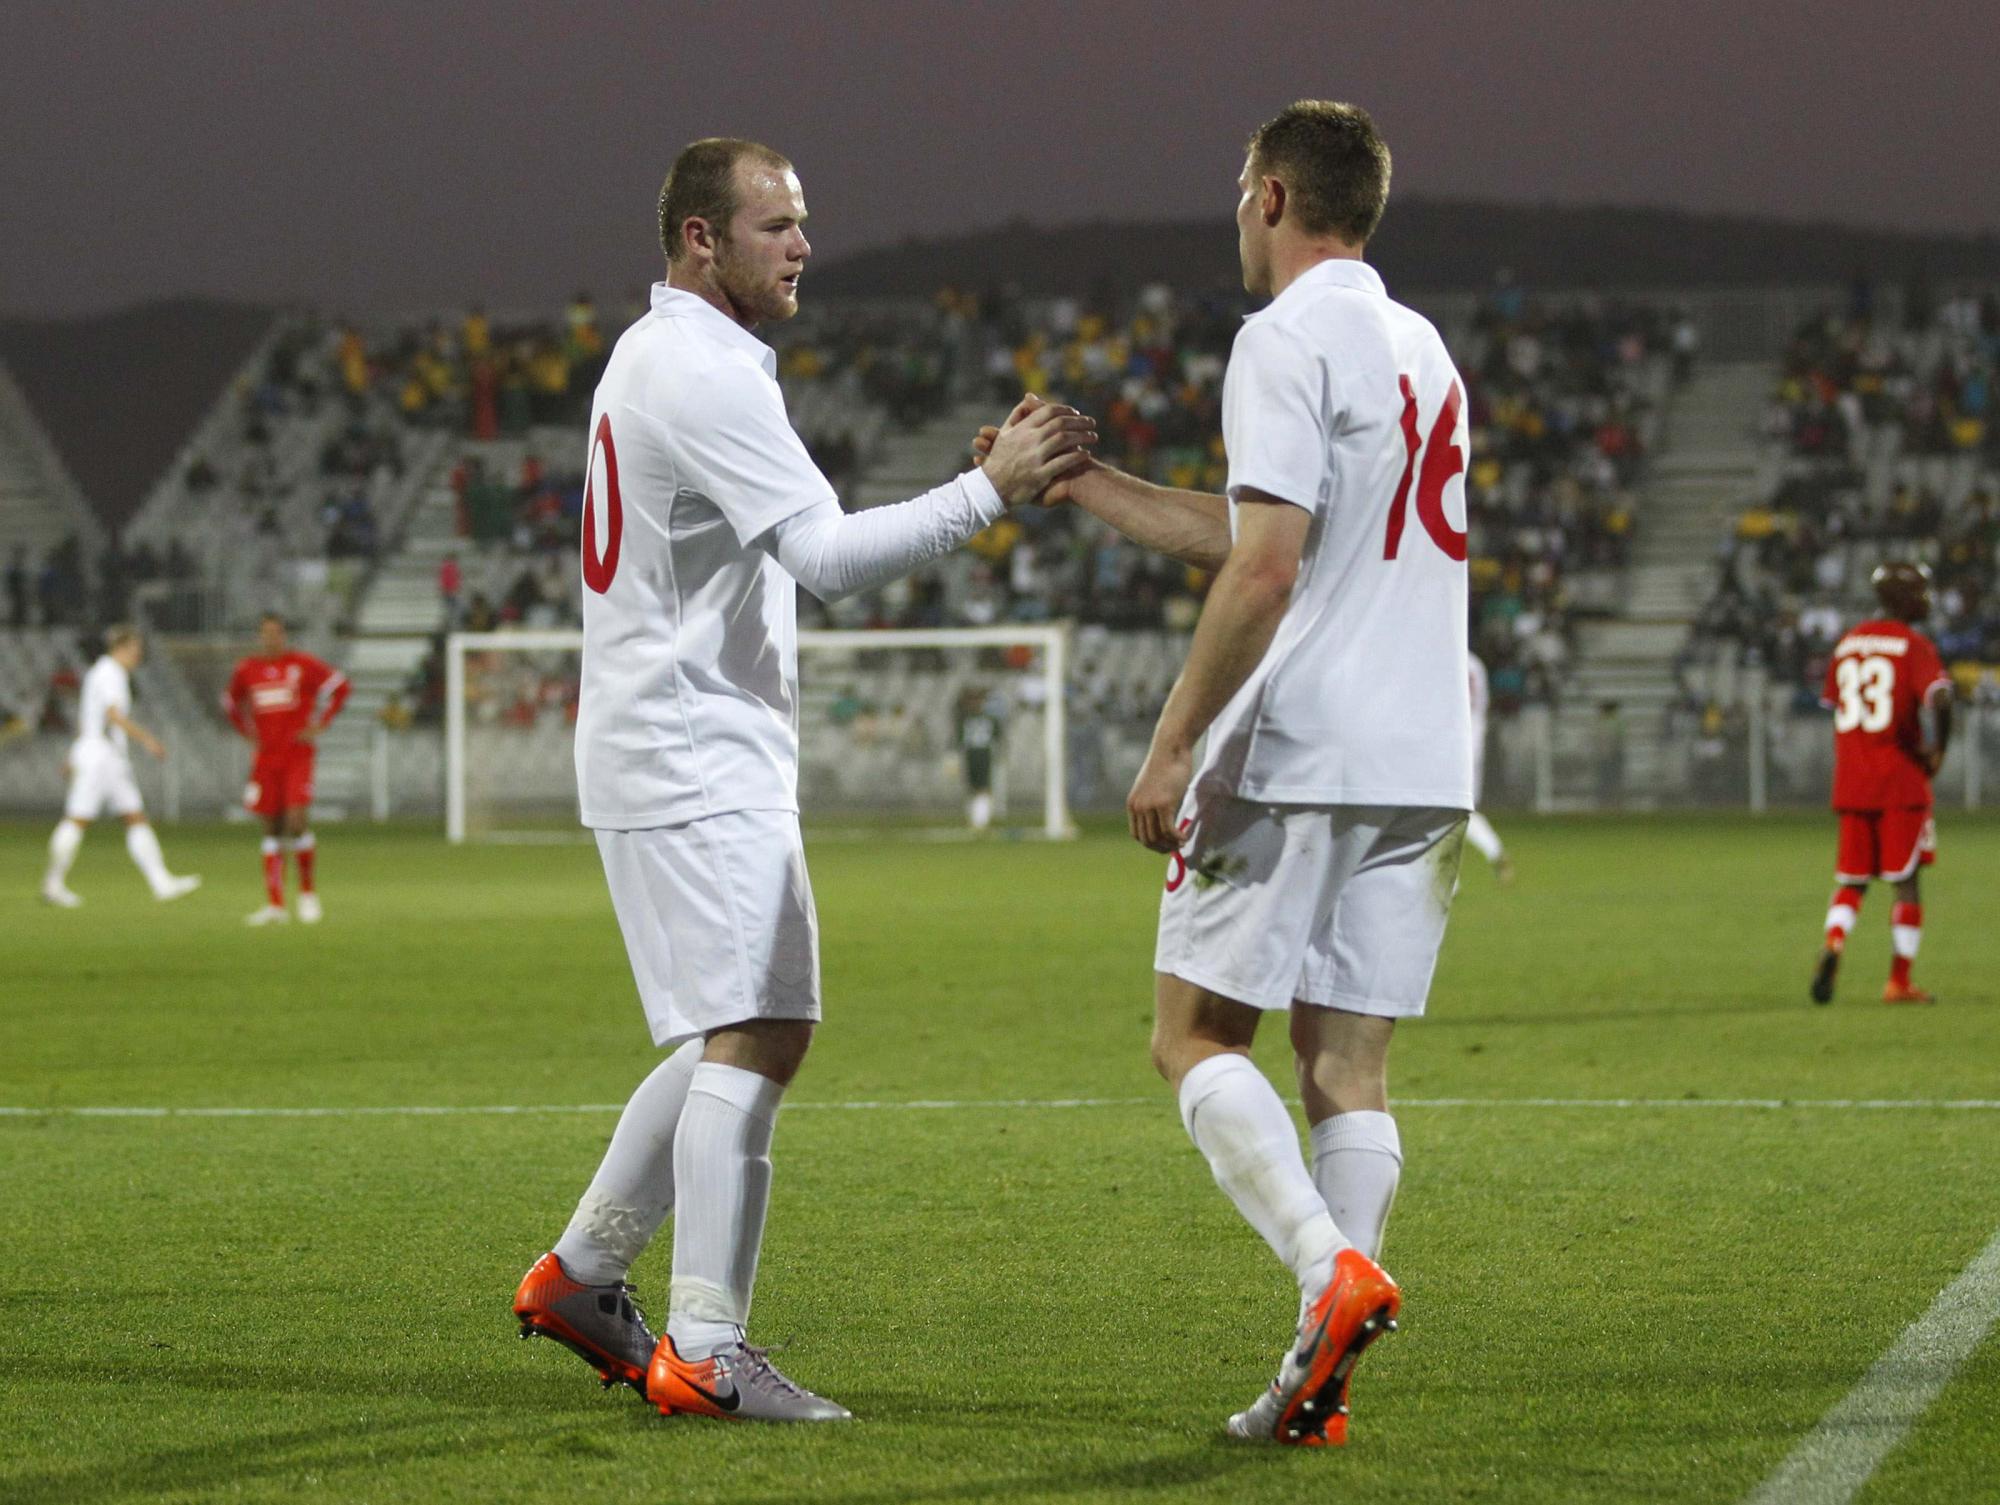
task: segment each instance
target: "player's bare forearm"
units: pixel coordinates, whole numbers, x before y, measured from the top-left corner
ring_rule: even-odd
[[[1127,801],[1128,824],[1135,839],[1155,851],[1174,851],[1183,839],[1175,819],[1192,780],[1192,746],[1252,675],[1268,651],[1288,608],[1312,514],[1276,498],[1247,487],[1239,497],[1238,537],[1221,568],[1197,626],[1188,659],[1161,713],[1149,752]]]
[[[1219,572],[1231,549],[1227,500],[1219,495],[1158,486],[1107,466],[1092,465],[1068,483],[1071,501],[1143,547],[1205,570]]]
[[[157,759],[166,756],[164,746],[146,729],[118,710],[112,709],[107,712],[107,721],[112,725],[123,730]]]
[[[1192,779],[1193,745],[1253,673],[1271,645],[1290,599],[1292,577],[1248,555],[1232,555],[1224,564],[1199,621],[1187,661],[1162,710],[1149,751],[1127,801],[1128,825],[1134,839],[1160,853],[1176,849],[1183,839],[1175,818]]]
[[[1920,709],[1919,722],[1923,743],[1923,755],[1927,771],[1934,776],[1940,771],[1953,729],[1953,701],[1949,690],[1940,690],[1925,700]]]

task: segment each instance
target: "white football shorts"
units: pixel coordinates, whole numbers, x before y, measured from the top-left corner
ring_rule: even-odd
[[[1267,805],[1211,792],[1191,794],[1184,810],[1185,848],[1169,858],[1154,967],[1222,996],[1268,1010],[1286,1009],[1294,1000],[1368,1015],[1403,1017],[1422,1015],[1456,886],[1467,815],[1463,811],[1421,807],[1359,806],[1315,807]]]
[[[796,812],[754,809],[717,815],[674,827],[595,832],[614,907],[653,1039],[662,1048],[750,1018],[818,1020],[821,1015],[817,922]]]
[[[66,818],[81,822],[96,820],[107,805],[120,817],[143,813],[143,804],[129,757],[107,743],[75,749],[70,756],[70,775],[63,813]]]

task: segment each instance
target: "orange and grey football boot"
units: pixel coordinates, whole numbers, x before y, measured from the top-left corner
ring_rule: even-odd
[[[1293,1348],[1284,1355],[1277,1378],[1248,1410],[1231,1417],[1227,1430],[1231,1436],[1297,1446],[1340,1446],[1347,1438],[1349,1380],[1359,1358],[1378,1337],[1396,1330],[1401,1294],[1393,1280],[1373,1261],[1351,1246],[1337,1255],[1334,1274],[1325,1289],[1306,1307]]]
[[[769,1363],[768,1351],[740,1341],[702,1360],[682,1360],[670,1337],[662,1336],[653,1354],[645,1394],[663,1415],[689,1414],[727,1419],[784,1422],[824,1422],[852,1420],[850,1411],[797,1385]]]
[[[520,1323],[520,1337],[548,1337],[578,1355],[597,1371],[606,1389],[623,1382],[645,1396],[648,1364],[656,1341],[626,1282],[587,1286],[570,1278],[553,1251],[538,1260],[521,1282],[514,1299],[514,1313]]]
[[[1888,1004],[1931,1004],[1936,1002],[1935,996],[1912,984],[1891,980],[1885,984],[1881,1000]]]

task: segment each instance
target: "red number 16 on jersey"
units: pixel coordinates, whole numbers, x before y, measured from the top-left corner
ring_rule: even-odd
[[[593,438],[592,452],[589,457],[582,519],[584,583],[594,592],[603,595],[610,588],[618,566],[622,536],[622,503],[618,484],[617,463],[609,416],[607,412],[600,419]],[[602,454],[605,488],[606,541],[601,555],[597,543],[596,494],[597,461]]]
[[[1419,520],[1435,544],[1451,559],[1463,562],[1467,557],[1467,534],[1452,527],[1443,510],[1443,490],[1446,484],[1465,469],[1465,457],[1454,441],[1463,396],[1454,380],[1431,430],[1427,445],[1420,440],[1416,394],[1411,379],[1406,374],[1399,379],[1403,402],[1401,426],[1406,447],[1406,462],[1389,513],[1383,558],[1396,560],[1406,521],[1413,474],[1416,481],[1416,509]],[[1417,465],[1420,446],[1423,452],[1420,472]]]

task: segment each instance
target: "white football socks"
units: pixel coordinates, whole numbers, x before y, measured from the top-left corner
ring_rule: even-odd
[[[673,1149],[677,1207],[668,1331],[683,1359],[700,1359],[743,1339],[750,1307],[771,1185],[770,1145],[783,1086],[766,1077],[737,1067],[704,1061],[695,1068]]]
[[[1207,1159],[1216,1180],[1248,1222],[1294,1274],[1307,1297],[1316,1296],[1332,1276],[1335,1257],[1348,1244],[1306,1168],[1296,1125],[1272,1085],[1246,1056],[1222,1052],[1203,1061],[1184,1076],[1178,1096],[1182,1117],[1192,1140]]]
[[[1328,1209],[1343,1234],[1370,1259],[1378,1259],[1384,1228],[1393,1202],[1403,1161],[1399,1135],[1394,1118],[1387,1112],[1363,1110],[1334,1115],[1313,1126],[1310,1135],[1314,1154],[1313,1178]]]
[[[73,820],[64,817],[55,827],[48,846],[49,859],[45,879],[45,887],[53,889],[63,886],[84,837],[84,826]]]
[[[171,885],[172,877],[167,868],[159,841],[150,824],[142,823],[126,826],[126,845],[131,859],[140,870],[154,893],[161,894]]]
[[[672,1210],[675,1198],[673,1149],[676,1132],[704,1043],[696,1038],[675,1051],[642,1081],[623,1111],[599,1169],[554,1251],[571,1279],[594,1285],[621,1281]]]

